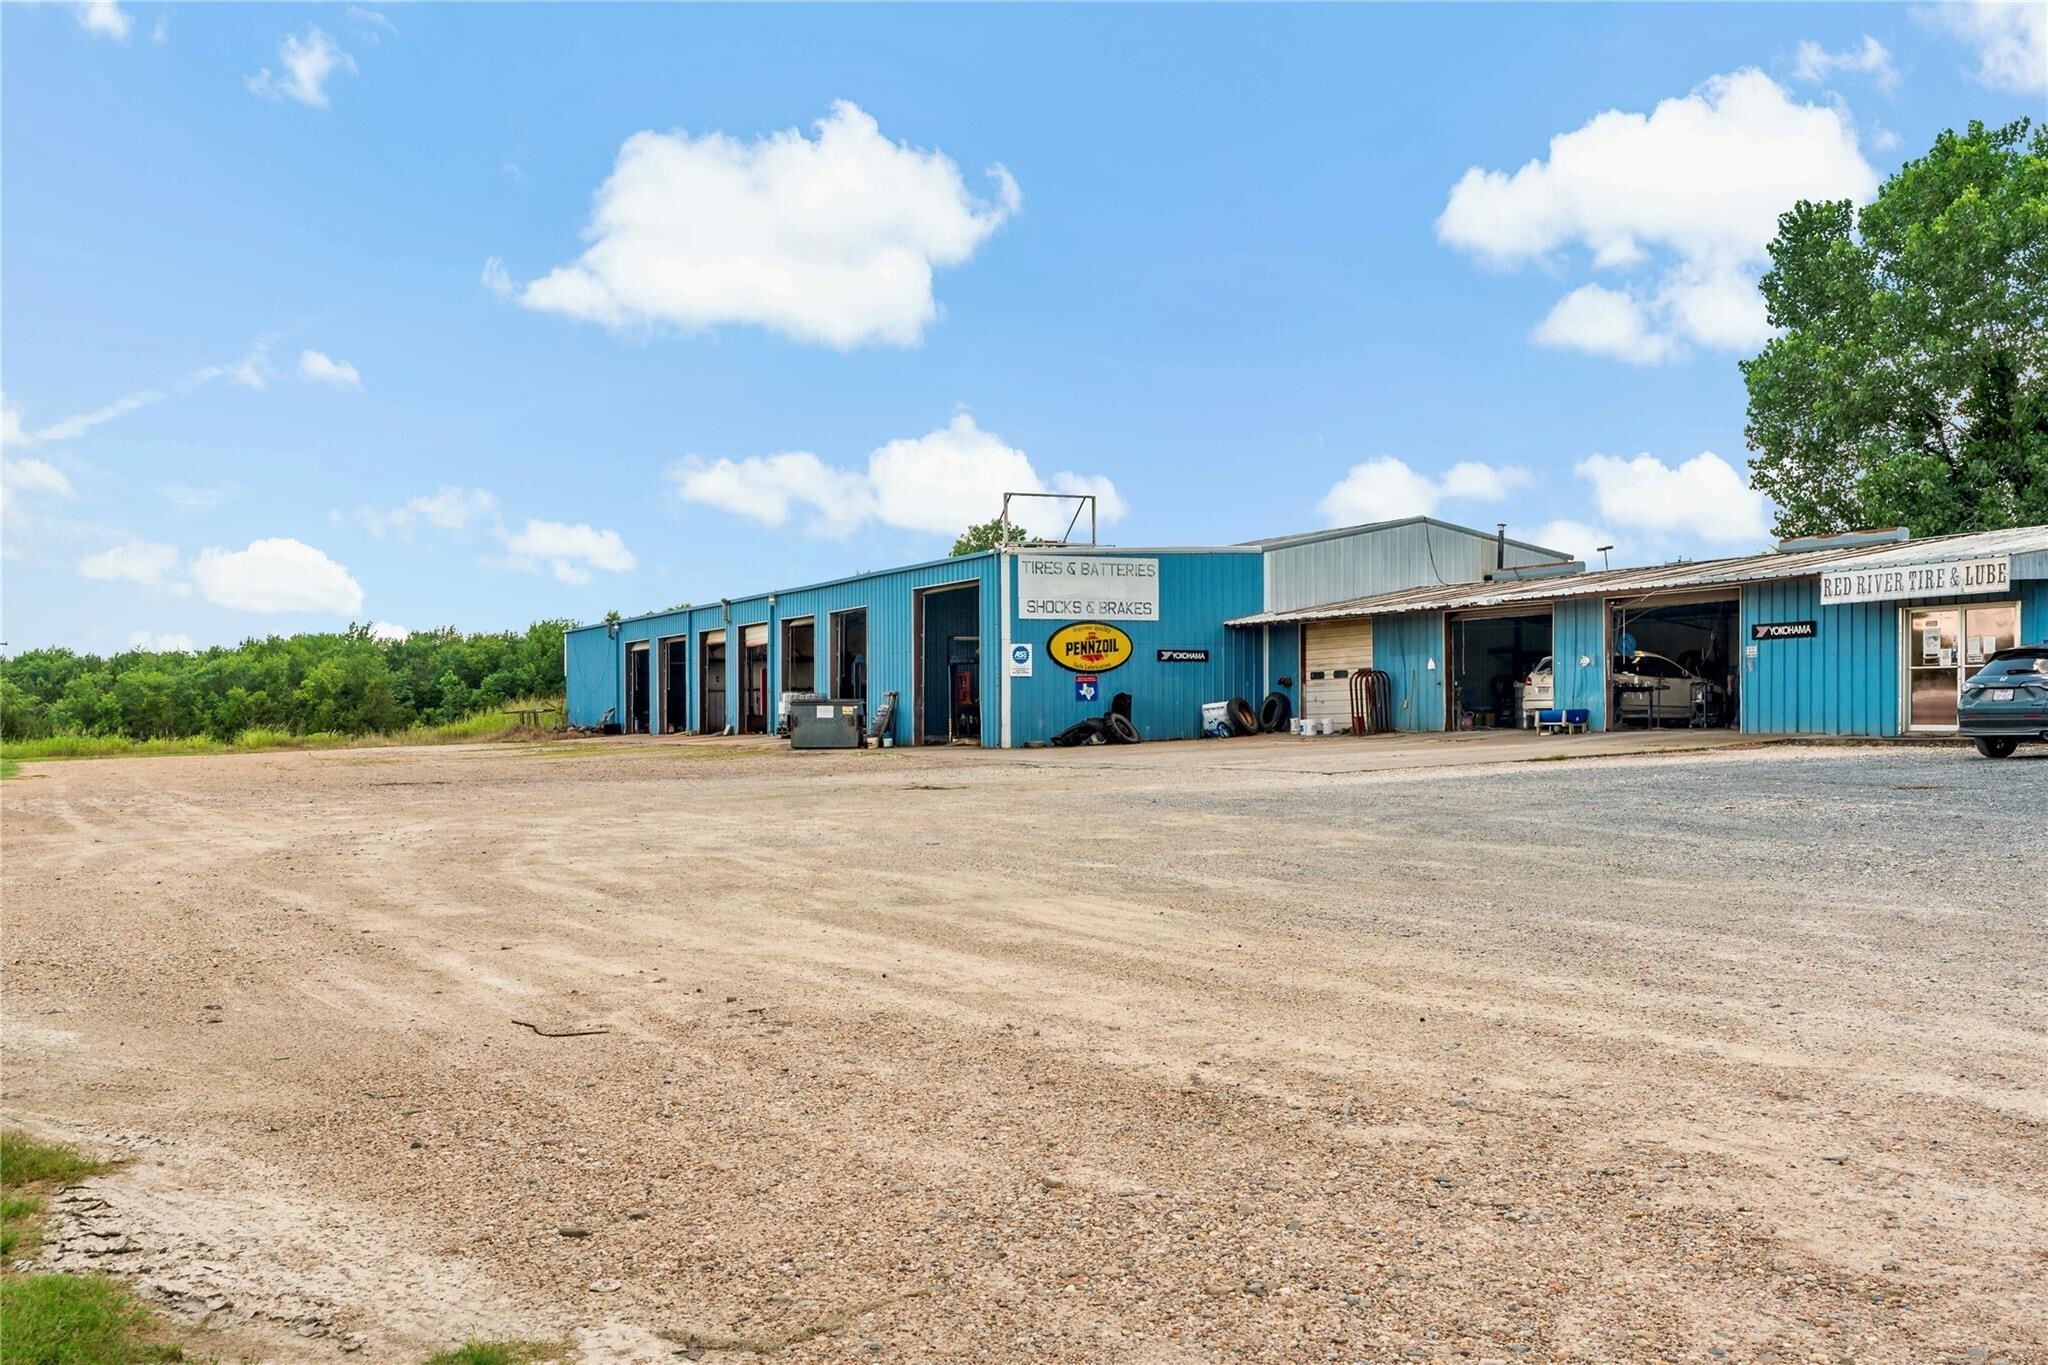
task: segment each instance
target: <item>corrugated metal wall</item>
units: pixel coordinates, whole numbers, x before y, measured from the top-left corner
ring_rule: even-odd
[[[1440,523],[1416,520],[1268,550],[1263,610],[1276,611],[1326,604],[1426,585],[1478,582],[1496,566],[1496,542],[1492,537]],[[1552,561],[1552,557],[1509,542],[1505,562],[1512,567]]]
[[[623,715],[623,651],[610,636],[606,627],[601,625],[568,632],[565,637],[566,706],[568,724],[593,728],[602,721],[607,710],[613,710],[615,719]]]
[[[1606,599],[1564,599],[1554,604],[1552,648],[1556,705],[1559,709],[1585,708],[1589,713],[1589,729],[1603,730],[1607,723],[1609,656],[1606,640],[1607,603]]]
[[[1293,625],[1278,625],[1264,628],[1266,635],[1264,650],[1266,667],[1265,676],[1258,688],[1259,692],[1278,691],[1288,696],[1293,713],[1301,716],[1304,679],[1302,664],[1303,629]],[[1279,680],[1284,678],[1290,680],[1284,687]]]
[[[1444,673],[1444,615],[1438,611],[1378,617],[1374,625],[1374,666],[1389,675],[1395,729],[1407,731],[1439,731],[1445,728]]]
[[[870,708],[877,707],[886,691],[899,693],[897,713],[889,734],[899,743],[909,743],[912,734],[914,593],[925,587],[981,582],[979,614],[983,641],[983,743],[994,745],[999,733],[1000,700],[996,673],[1000,608],[992,555],[981,553],[830,584],[713,603],[623,622],[614,638],[601,626],[569,634],[569,708],[572,724],[595,724],[606,708],[615,707],[623,714],[623,657],[629,643],[679,637],[688,639],[689,676],[687,729],[695,729],[701,720],[699,641],[706,632],[727,630],[726,716],[736,723],[741,711],[740,641],[748,624],[768,626],[770,715],[782,686],[783,621],[815,616],[819,629],[817,650],[821,681],[832,679],[828,617],[839,610],[866,609]],[[656,732],[663,730],[659,643],[655,645],[650,722]]]
[[[1134,644],[1132,661],[1100,676],[1103,697],[1090,703],[1077,699],[1073,673],[1048,658],[1047,641],[1066,621],[1012,619],[1012,639],[1036,646],[1032,677],[1011,679],[1012,745],[1041,742],[1078,721],[1106,710],[1108,695],[1126,691],[1133,695],[1133,722],[1147,739],[1199,737],[1202,703],[1244,696],[1256,707],[1261,699],[1263,638],[1260,630],[1226,628],[1223,621],[1259,610],[1262,556],[1257,552],[1133,552],[1132,556],[1159,560],[1160,621],[1118,623]],[[1159,663],[1155,655],[1161,648],[1210,650],[1209,663]],[[1012,574],[1012,612],[1020,588]]]
[[[1743,590],[1738,644],[1748,649],[1752,625],[1761,622],[1816,621],[1815,639],[1755,642],[1756,658],[1743,658],[1741,724],[1747,732],[1890,736],[1900,733],[1900,613],[1908,605],[1970,605],[1994,598],[1943,598],[1911,603],[1893,601],[1821,607],[1818,578],[1748,585]],[[2048,580],[2024,580],[2017,584],[2022,642],[2048,644]]]

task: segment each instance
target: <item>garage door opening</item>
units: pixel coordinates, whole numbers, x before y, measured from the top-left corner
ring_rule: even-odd
[[[722,734],[727,724],[727,655],[725,630],[704,633],[700,638],[699,722],[696,733],[707,735]]]
[[[923,744],[980,743],[981,656],[979,583],[925,590],[917,595],[918,635],[916,741]]]
[[[649,729],[650,712],[650,646],[642,641],[627,646],[625,733],[647,733]]]
[[[763,623],[744,627],[742,643],[742,721],[740,732],[746,734],[766,734],[768,729],[769,706],[769,627]]]
[[[862,608],[835,613],[831,617],[833,664],[831,697],[836,700],[856,702],[866,711],[868,671],[867,646],[867,611]]]
[[[668,638],[661,642],[661,695],[660,728],[662,733],[684,733],[687,729],[688,681],[689,673],[687,636]]]
[[[1534,726],[1536,714],[1555,705],[1551,664],[1552,616],[1548,609],[1537,613],[1455,615],[1448,619],[1446,655],[1450,678],[1448,727],[1460,730],[1491,729],[1506,730]]]
[[[1611,605],[1610,635],[1613,646],[1609,677],[1612,694],[1610,728],[1735,728],[1739,715],[1738,600],[1732,596],[1709,599],[1618,602]]]

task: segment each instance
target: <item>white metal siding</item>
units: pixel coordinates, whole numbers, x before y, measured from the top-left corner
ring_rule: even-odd
[[[1301,694],[1304,717],[1315,719],[1331,718],[1348,721],[1351,714],[1350,673],[1373,667],[1371,619],[1319,622],[1306,627]]]

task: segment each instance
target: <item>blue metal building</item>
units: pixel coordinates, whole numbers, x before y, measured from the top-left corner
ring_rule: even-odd
[[[1752,733],[1884,736],[1954,731],[1960,684],[1994,651],[2017,644],[2048,643],[2048,527],[2025,527],[1915,541],[1892,531],[1787,543],[1775,554],[1600,572],[1556,572],[1551,565],[1497,570],[1481,583],[1421,588],[1236,618],[1238,628],[1301,632],[1304,653],[1316,633],[1350,621],[1370,623],[1371,666],[1390,675],[1396,728],[1419,732],[1469,726],[1487,705],[1465,679],[1488,674],[1488,664],[1460,657],[1461,641],[1476,634],[1497,642],[1512,628],[1552,660],[1555,708],[1585,710],[1592,729],[1618,728],[1629,721],[1620,674],[1638,649],[1679,655],[1691,641],[1692,667],[1734,703],[1721,721]]]
[[[1041,743],[1125,691],[1147,739],[1199,735],[1202,703],[1282,692],[1298,713],[1348,719],[1350,675],[1373,669],[1388,675],[1395,728],[1417,731],[1513,725],[1522,719],[1520,683],[1548,657],[1556,708],[1584,711],[1593,730],[1649,721],[1636,671],[1661,656],[1713,682],[1727,709],[1707,719],[1753,732],[1882,736],[1953,729],[1958,687],[1993,649],[2048,640],[2048,527],[1911,541],[1898,531],[1789,543],[1770,555],[1598,572],[1547,549],[1426,517],[1223,547],[1109,548],[1045,545],[985,552],[581,628],[566,640],[570,722],[650,733],[769,733],[786,692],[859,701],[871,715],[896,694],[884,733],[899,745],[960,742],[1006,747]]]
[[[1557,552],[1423,517],[1222,547],[1118,548],[1060,545],[1014,547],[646,615],[571,631],[565,644],[569,721],[587,727],[611,721],[630,733],[764,733],[775,730],[784,693],[813,693],[859,702],[874,715],[889,692],[897,697],[884,732],[897,744],[970,742],[1006,748],[1045,741],[1077,720],[1102,713],[1112,695],[1130,693],[1135,721],[1146,738],[1189,738],[1200,733],[1202,703],[1297,690],[1297,630],[1233,629],[1228,621],[1263,608],[1445,581],[1473,582],[1492,567],[1561,562]],[[1070,626],[1114,627],[1117,656],[1064,655],[1055,647]]]

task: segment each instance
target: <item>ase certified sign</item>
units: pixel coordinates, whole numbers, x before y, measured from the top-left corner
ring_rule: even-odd
[[[1760,622],[1752,624],[1752,641],[1760,641],[1795,639],[1811,639],[1817,636],[1816,622],[1809,620],[1782,622]]]
[[[1062,667],[1077,673],[1097,673],[1110,671],[1129,661],[1132,655],[1132,642],[1127,634],[1115,626],[1097,622],[1085,622],[1063,627],[1052,634],[1047,643],[1048,658]]]

